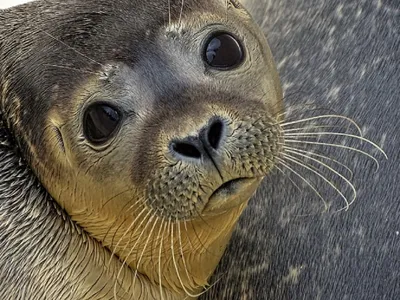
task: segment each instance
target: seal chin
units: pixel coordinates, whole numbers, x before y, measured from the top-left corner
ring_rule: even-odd
[[[256,177],[252,178],[239,178],[225,182],[218,188],[214,192],[210,197],[208,202],[205,207],[202,213],[204,215],[216,215],[221,214],[229,210],[245,203],[252,197],[255,192],[262,181],[263,177]]]

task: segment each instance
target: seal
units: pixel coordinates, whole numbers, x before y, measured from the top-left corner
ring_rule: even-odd
[[[1,290],[6,299],[181,299],[201,295],[222,256],[237,221],[263,178],[271,171],[282,148],[282,131],[279,124],[282,110],[282,93],[279,79],[270,49],[263,34],[243,7],[236,1],[210,0],[93,1],[39,1],[2,11],[0,17],[0,102],[3,144],[11,138],[43,189],[39,195],[27,187],[35,184],[28,171],[19,174],[13,147],[3,146],[3,197],[15,205],[17,197],[29,200],[29,219],[46,216],[33,227],[24,226],[34,233],[37,241],[19,250],[17,257],[24,257],[27,248],[35,253],[26,253],[30,260],[28,271],[17,268],[26,288],[15,290],[15,264],[6,251],[0,254]],[[23,227],[13,221],[12,226],[0,228],[0,235],[13,243],[13,236],[22,237]],[[43,209],[37,198],[46,203],[54,201],[51,208]],[[55,200],[45,196],[44,190]]]

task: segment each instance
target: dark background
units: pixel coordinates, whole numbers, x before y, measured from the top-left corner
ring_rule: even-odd
[[[332,207],[324,214],[320,199],[305,185],[291,176],[298,185],[301,191],[285,176],[276,171],[267,178],[242,218],[226,254],[214,279],[222,278],[202,299],[400,299],[400,139],[400,0],[365,1],[323,0],[294,1],[290,0],[269,1],[263,0],[248,0],[246,4],[264,30],[276,59],[285,92],[285,102],[288,107],[302,108],[301,113],[310,112],[310,104],[354,119],[361,126],[366,137],[383,147],[389,157],[387,161],[370,147],[361,147],[377,157],[381,165],[380,170],[375,173],[374,164],[358,153],[341,151],[336,148],[325,148],[325,154],[334,155],[354,170],[354,182],[358,191],[357,199],[348,211],[334,212],[345,205],[326,184],[318,184],[318,188]],[[302,172],[311,180],[315,176]]]

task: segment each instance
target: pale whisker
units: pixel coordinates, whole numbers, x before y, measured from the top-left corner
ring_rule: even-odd
[[[353,197],[351,201],[349,202],[347,206],[349,206],[353,203],[357,196],[357,192],[354,186],[349,180],[336,170],[331,167],[328,165],[318,160],[311,157],[291,150],[288,150],[286,151],[294,154],[311,160],[326,168],[346,182],[352,190],[353,192]],[[293,158],[294,157],[290,155],[290,157],[291,157]]]
[[[113,257],[114,256],[117,249],[123,239],[132,228],[135,224],[137,220],[141,217],[144,212],[146,212],[147,208],[143,205],[143,208],[136,218],[133,220],[131,224],[126,230],[123,234],[121,238],[119,240],[115,247],[112,244],[111,246],[113,249],[113,251],[108,265],[110,265]]]
[[[48,64],[44,64],[44,66],[52,67],[57,68],[69,70],[75,71],[84,74],[101,75],[101,73],[98,73],[86,70],[83,70],[71,67],[65,66],[56,65]]]
[[[181,5],[181,7],[179,19],[178,25],[179,23],[179,28],[180,28],[182,24],[182,20],[184,5],[184,0],[182,0]]]
[[[146,207],[144,207],[142,211],[140,213],[131,224],[124,234],[123,235],[118,242],[117,246],[113,250],[111,258],[115,255],[115,252],[119,244],[127,233],[129,231],[130,231],[133,226],[142,214],[146,211]],[[125,245],[125,246],[122,250],[122,252],[124,252],[128,245],[130,240],[132,237],[143,224],[145,222],[149,215],[151,215],[152,210],[150,210],[145,216],[137,228],[132,232],[129,240]],[[127,259],[132,252],[135,248],[143,233],[149,223],[147,223],[142,233],[139,237],[135,244],[130,251],[123,263],[117,275],[117,281],[118,281],[120,274],[122,271]],[[117,300],[116,296],[117,290],[117,282],[116,282],[114,286],[114,296]],[[110,259],[109,264],[110,266],[111,260],[111,259]],[[151,220],[152,219],[148,220],[151,221]]]
[[[313,168],[311,167],[307,164],[305,164],[296,158],[288,154],[283,154],[283,155],[285,159],[297,164],[300,166],[301,166],[315,174],[319,177],[329,185],[342,197],[346,204],[347,208],[349,207],[349,202],[345,195],[330,181],[328,179]]]
[[[134,275],[133,286],[135,285],[136,279],[138,274],[138,270],[141,262],[143,258],[144,254],[149,242],[152,235],[157,224],[159,220],[156,215],[156,213],[154,213],[151,220],[148,222],[151,223],[153,218],[155,218],[155,220],[153,226],[150,231],[149,235],[147,238],[144,246],[138,261]],[[137,258],[136,256],[135,258]]]
[[[199,236],[193,223],[193,220],[190,220],[190,223],[192,227],[194,233],[199,243],[206,252],[214,256],[216,256],[216,254],[211,252],[207,248],[201,240]]]
[[[306,154],[308,155],[317,157],[325,159],[337,164],[345,168],[350,174],[350,178],[353,178],[354,174],[353,170],[349,168],[349,167],[337,160],[330,157],[313,152],[309,151],[307,151],[295,148],[294,147],[284,146],[283,149],[286,150],[290,150]]]
[[[282,159],[278,157],[277,159],[281,165],[282,165],[294,174],[310,187],[315,193],[323,202],[326,210],[328,209],[328,205],[326,201],[322,196],[318,190],[317,190],[313,184],[312,184],[306,179],[291,167]]]
[[[171,26],[171,0],[168,0],[168,11],[169,25],[169,29]]]
[[[189,291],[187,291],[180,274],[175,257],[174,250],[174,227],[172,223],[171,232],[171,243],[170,248],[173,262],[176,273],[179,281],[184,291],[187,295],[192,296]]]
[[[297,133],[285,134],[285,136],[292,137],[298,137],[317,136],[322,136],[326,135],[333,136],[339,136],[353,138],[358,140],[369,144],[372,146],[384,155],[387,160],[388,158],[386,154],[381,147],[369,140],[365,138],[355,135],[343,133],[331,132],[318,132],[316,133]]]
[[[79,55],[100,66],[105,68],[105,66],[104,65],[89,57],[79,51],[62,41],[58,39],[49,33],[45,31],[42,31],[43,33],[47,35],[53,39],[66,47]]]
[[[182,221],[184,222],[184,225],[185,231],[187,235],[187,239],[190,245],[192,250],[195,251],[196,251],[196,250],[192,243],[188,230],[187,226],[187,222],[186,220]]]
[[[289,182],[290,180],[292,184],[300,191],[301,191],[301,189],[289,176],[288,177],[282,169],[275,164],[274,167],[275,168],[284,176],[289,179]]]
[[[164,237],[167,224],[168,223],[163,222],[162,226],[160,226],[160,229],[157,236],[157,240],[161,237],[159,250],[158,257],[158,270],[159,284],[159,288],[161,299],[162,300],[164,300],[164,296],[162,286],[162,282],[161,263],[162,251],[163,241],[163,237]],[[162,235],[160,235],[161,231],[162,229]]]
[[[117,275],[117,280],[118,280],[120,276],[123,269],[123,266],[127,264],[127,261],[129,257],[136,248],[142,237],[147,228],[152,221],[154,217],[155,216],[150,214],[152,214],[153,210],[151,208],[150,210],[143,220],[139,225],[135,232],[141,227],[148,216],[151,215],[151,216],[149,220],[147,222],[141,233],[134,244],[124,260],[120,269]],[[114,296],[116,297],[117,294],[116,285],[114,287]],[[135,278],[136,278],[137,273],[135,273]],[[135,279],[134,280],[135,283]]]
[[[333,147],[340,148],[356,152],[364,155],[368,157],[372,160],[373,160],[376,166],[376,171],[379,169],[380,165],[377,159],[375,158],[371,155],[364,151],[360,150],[359,149],[343,145],[329,143],[317,142],[298,140],[294,139],[294,140],[289,139],[285,139],[285,143],[277,143],[286,146],[286,143],[290,143],[305,144],[317,145]]]
[[[187,295],[193,298],[195,298],[199,297],[199,296],[204,293],[196,294],[197,295],[190,293],[187,289],[184,284],[180,274],[178,266],[176,261],[174,247],[174,226],[172,226],[171,229],[171,250],[172,258],[175,270],[182,288]],[[184,260],[183,256],[182,257]]]
[[[183,247],[181,233],[180,223],[179,223],[177,219],[177,221],[178,233],[180,249],[181,255],[183,262],[183,263],[187,277],[188,277],[189,280],[190,278],[189,272],[187,267],[185,257],[184,259]]]
[[[125,209],[129,202],[125,205],[123,207],[120,213],[124,212],[124,214],[130,213],[135,213],[144,205],[137,205],[143,200],[141,199],[140,199],[135,202],[135,203],[130,205],[128,209]],[[129,216],[126,216],[123,221],[116,229],[113,235],[111,242],[111,247],[114,243],[116,235],[119,230],[124,224],[127,221],[128,217]],[[118,222],[118,218],[116,218],[113,223],[109,226],[109,228],[106,233],[102,240],[103,245],[105,241],[112,228],[116,226],[114,225]]]
[[[306,130],[323,129],[348,129],[343,126],[327,125],[322,125],[320,126],[309,126],[297,128],[293,128],[287,129],[282,130],[282,132],[286,134],[287,133],[295,132],[304,131],[304,133],[308,133],[307,132]]]
[[[129,245],[131,241],[138,229],[139,228],[143,225],[142,224],[144,221],[149,215],[149,212],[145,217],[143,221],[140,224],[138,228],[131,232],[130,236],[128,240],[125,244],[124,249],[123,247],[122,252],[125,251],[125,250]],[[153,202],[154,204],[154,200],[149,204],[149,208]],[[150,213],[152,210],[154,209],[150,209]],[[148,201],[147,199],[146,202]]]
[[[156,215],[152,215],[153,209],[150,209],[143,219],[139,224],[137,228],[131,232],[129,239],[125,244],[125,245],[121,252],[124,252],[129,246],[133,238],[134,240],[135,236],[135,235],[145,222],[147,222],[144,228],[139,236],[136,240],[134,245],[126,257],[128,257],[131,255],[137,244],[140,240],[143,234],[145,229],[147,228],[148,224],[152,221],[155,216]],[[147,218],[150,216],[150,217],[148,220]]]
[[[279,124],[281,125],[279,126],[284,127],[297,124],[311,121],[321,119],[341,119],[345,120],[349,122],[356,128],[360,135],[361,137],[362,135],[362,131],[361,129],[356,122],[349,118],[344,116],[336,115],[323,115],[319,116],[306,118],[299,120],[288,122],[283,122]]]

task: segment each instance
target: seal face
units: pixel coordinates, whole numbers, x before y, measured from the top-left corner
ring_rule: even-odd
[[[163,1],[119,1],[62,1],[38,1],[6,12],[4,18],[19,17],[6,25],[18,29],[14,31],[1,30],[1,109],[27,160],[46,189],[75,222],[132,268],[136,275],[142,274],[161,287],[191,296],[206,284],[221,256],[238,218],[263,177],[268,174],[281,150],[282,136],[279,119],[282,108],[280,84],[271,54],[263,35],[239,3],[214,0],[198,1]],[[30,32],[26,37],[20,32]],[[40,12],[40,20],[34,16]]]

